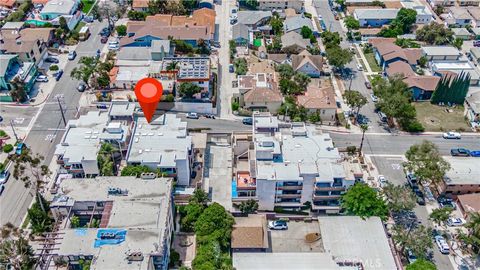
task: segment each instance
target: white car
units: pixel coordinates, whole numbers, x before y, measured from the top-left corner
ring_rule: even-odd
[[[118,50],[119,49],[119,45],[117,44],[109,44],[108,47],[109,50]]]
[[[467,222],[464,219],[460,218],[449,218],[446,223],[447,223],[448,226],[452,227],[461,226]]]
[[[384,175],[379,175],[378,177],[378,181],[380,185],[380,187],[384,187],[387,183],[387,180]]]
[[[357,68],[359,71],[363,71],[363,66],[361,64],[357,64]]]
[[[373,94],[370,95],[372,100],[374,103],[378,102],[378,97]]]
[[[44,75],[39,75],[36,79],[37,82],[48,82],[48,77]]]
[[[186,118],[193,119],[199,119],[199,115],[197,113],[193,112],[190,112],[186,114]]]
[[[461,134],[457,132],[451,131],[449,132],[447,132],[443,133],[443,138],[446,139],[461,139]]]
[[[438,236],[435,236],[435,243],[436,243],[439,250],[442,254],[448,255],[450,252],[450,250],[448,244],[444,238],[440,235],[436,235]]]
[[[268,224],[268,228],[272,230],[286,230],[288,229],[288,225],[286,221],[282,220],[278,220],[274,221],[270,221]]]

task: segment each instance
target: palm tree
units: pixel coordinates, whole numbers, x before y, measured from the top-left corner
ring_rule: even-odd
[[[430,214],[429,218],[433,221],[440,226],[444,223],[449,219],[451,214],[453,210],[453,208],[447,207],[446,208],[442,208],[434,209]]]
[[[169,63],[168,64],[166,68],[167,71],[173,71],[177,69],[178,63],[179,62],[173,61]]]
[[[465,227],[469,229],[470,235],[473,235],[479,238],[480,238],[480,213],[476,212],[473,212],[469,214],[469,220],[465,226]]]
[[[10,223],[8,223],[3,226],[1,230],[0,245],[0,265],[10,265],[14,269],[33,269],[35,262],[33,250],[24,234],[22,230],[17,228]]]
[[[365,132],[367,131],[369,127],[368,124],[361,124],[360,127],[362,131],[362,136],[361,143],[359,149],[359,153],[361,156],[364,140],[365,136]]]
[[[103,143],[101,146],[97,159],[101,172],[102,175],[107,176],[111,175],[116,172],[115,171],[115,156],[114,154],[119,151],[119,150],[110,143]]]

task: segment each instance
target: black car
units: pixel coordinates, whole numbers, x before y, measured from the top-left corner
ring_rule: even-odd
[[[454,148],[453,150],[452,148],[450,152],[452,156],[460,156],[469,157],[470,155],[470,151],[464,148]]]
[[[64,73],[63,70],[59,70],[58,72],[54,74],[56,82],[57,81],[59,81],[63,74]]]
[[[456,205],[452,199],[445,197],[441,196],[437,198],[437,200],[441,208],[445,208],[448,207],[455,209],[456,209]]]
[[[111,32],[109,28],[107,27],[106,27],[102,29],[100,33],[100,34],[102,37],[106,37],[110,36]]]
[[[47,57],[45,60],[46,63],[55,63],[55,64],[59,63],[59,60],[53,57]]]
[[[243,124],[246,125],[252,125],[253,123],[253,118],[249,118],[251,117],[247,118],[244,118],[242,121]]]

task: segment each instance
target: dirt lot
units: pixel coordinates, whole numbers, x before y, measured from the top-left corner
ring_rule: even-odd
[[[324,252],[323,243],[321,239],[315,242],[311,243],[307,243],[305,240],[305,235],[309,233],[320,233],[318,221],[313,221],[309,223],[301,221],[297,222],[291,220],[288,224],[288,230],[269,230],[270,238],[271,244],[270,242],[271,252]]]
[[[418,121],[422,123],[426,131],[449,131],[453,130],[460,131],[469,131],[470,129],[465,118],[463,114],[464,110],[464,106],[458,106],[454,108],[448,106],[448,113],[447,111],[447,107],[445,107],[434,105],[428,102],[415,102],[414,105],[416,109],[417,113],[417,117]]]

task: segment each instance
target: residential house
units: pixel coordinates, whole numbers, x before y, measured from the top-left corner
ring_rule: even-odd
[[[470,85],[478,85],[480,81],[480,74],[474,65],[466,59],[442,61],[432,61],[430,64],[431,68],[431,72],[435,75],[444,76],[456,76],[462,73],[466,73],[470,75]]]
[[[147,16],[145,21],[131,21],[127,22],[127,36],[120,38],[120,45],[123,47],[150,47],[153,40],[168,40],[172,38],[175,40],[182,40],[193,46],[197,45],[198,40],[210,41],[214,39],[215,31],[215,11],[207,8],[203,8],[194,11],[192,16],[177,16],[166,14],[157,14],[153,16]]]
[[[297,15],[299,16],[290,17],[286,18],[286,19],[283,23],[284,33],[287,33],[293,31],[299,34],[301,33],[301,29],[305,26],[309,28],[309,29],[313,29],[312,19],[302,16],[304,15]]]
[[[409,76],[403,80],[407,84],[409,88],[412,92],[412,100],[429,100],[436,89],[441,77],[437,76],[428,76]]]
[[[307,88],[304,94],[297,96],[297,104],[304,107],[311,113],[317,113],[320,117],[322,124],[332,124],[336,122],[336,115],[337,109],[335,96],[335,92],[331,84],[328,84],[325,86],[321,83],[312,82]]]
[[[268,249],[269,245],[268,238],[268,231],[266,227],[267,222],[265,215],[259,214],[251,214],[246,217],[235,217],[235,223],[232,230],[231,235],[231,247],[234,252],[264,252]]]
[[[392,20],[396,18],[399,9],[385,9],[377,8],[375,9],[355,9],[353,14],[354,18],[360,22],[360,27],[380,27],[384,25],[389,24]]]
[[[16,0],[0,0],[0,7],[11,8],[13,8],[16,2]]]
[[[411,76],[415,76],[416,74],[413,70],[411,66],[407,63],[403,61],[395,61],[387,66],[385,69],[385,75],[389,77],[400,76],[403,78],[409,77]]]
[[[429,4],[433,7],[441,6],[446,7],[454,6],[456,1],[457,0],[428,0]]]
[[[442,184],[440,184],[440,193],[449,197],[453,197],[454,198],[459,195],[467,194],[472,193],[480,193],[480,168],[477,163],[479,158],[473,157],[460,158],[447,156],[443,158],[451,165],[450,169],[445,175],[444,180]]]
[[[151,0],[133,0],[132,3],[132,9],[136,11],[139,11],[144,12],[148,11],[148,5],[150,1]]]
[[[304,11],[304,1],[302,0],[298,0],[294,1],[290,0],[259,0],[257,8],[260,10],[277,11],[282,11],[288,9],[293,9],[298,13],[300,13]]]
[[[472,28],[471,31],[473,34],[473,39],[476,40],[480,40],[480,27],[474,27],[476,28]],[[477,25],[479,25],[478,23]]]
[[[178,185],[187,187],[190,183],[190,174],[193,155],[192,146],[192,138],[187,133],[187,123],[178,118],[173,114],[164,114],[154,118],[153,122],[147,123],[145,118],[138,118],[134,123],[132,134],[126,157],[127,164],[132,165],[144,165],[153,170],[158,171],[170,177],[175,177]]]
[[[297,54],[307,49],[312,46],[312,45],[309,39],[305,39],[299,34],[294,31],[291,31],[281,36],[282,46],[282,51],[286,53],[295,54]]]
[[[86,115],[82,115],[77,119],[71,120],[67,122],[66,129],[60,143],[56,146],[55,153],[57,164],[61,165],[62,170],[64,170],[75,178],[94,177],[100,175],[97,158],[102,143],[109,143],[118,148],[122,154],[127,148],[128,141],[130,134],[130,128],[121,121],[110,121],[110,117],[107,112],[95,111],[89,111]]]
[[[473,47],[471,48],[470,49],[470,55],[472,58],[472,62],[476,63],[480,63],[479,60],[480,62],[480,48],[478,47]]]
[[[452,46],[422,46],[422,53],[425,57],[426,56],[429,61],[438,60],[457,60],[459,59],[461,54],[459,50]]]
[[[283,97],[278,87],[278,83],[275,79],[273,73],[256,73],[258,74],[238,76],[238,84],[240,97],[239,100],[240,106],[251,111],[267,111],[276,114],[280,107],[283,101]]]
[[[280,53],[282,54],[268,54],[267,58],[271,61],[276,64],[291,64],[291,61],[288,55],[289,54],[284,54]]]
[[[415,10],[417,14],[416,17],[416,24],[428,24],[433,21],[433,15],[429,8],[424,5],[423,3],[418,0],[405,0],[401,2],[401,5],[405,8],[411,9]]]
[[[196,95],[199,98],[207,98],[211,97],[210,85],[211,77],[210,57],[165,57],[161,63],[159,72],[161,76],[169,75],[173,75],[173,78],[179,83],[189,82],[197,85],[202,88],[202,92]],[[171,64],[176,62],[176,68],[171,70],[170,69]]]
[[[367,41],[373,38],[376,38],[380,32],[381,30],[381,28],[361,28],[357,31],[361,34],[362,38],[362,41]]]
[[[404,49],[390,41],[385,41],[383,42],[376,43],[373,46],[374,50],[375,58],[381,67],[385,68],[390,64],[397,61],[403,61],[409,64],[413,69],[417,64],[418,60],[422,57],[422,50],[415,48],[408,48]]]
[[[0,52],[7,54],[14,54],[18,55],[20,61],[25,62],[34,62],[37,66],[40,65],[47,54],[47,48],[53,37],[53,32],[54,28],[26,28],[19,31],[15,30],[6,30],[2,28],[0,31],[4,41],[0,45]]]
[[[472,23],[474,27],[480,27],[480,7],[470,7],[467,9],[469,13],[472,17],[473,18]]]
[[[250,37],[249,27],[243,24],[239,23],[238,23],[233,26],[232,27],[232,37],[235,42],[237,46],[242,46],[247,47],[249,43]]]
[[[33,87],[37,71],[35,64],[32,62],[24,62],[20,61],[18,55],[10,54],[0,54],[0,90],[5,90],[9,91],[13,89],[13,82],[17,80],[23,83],[25,88],[25,92],[29,93]]]
[[[458,208],[462,214],[465,219],[468,219],[471,215],[473,213],[480,213],[480,194],[476,193],[472,194],[457,195],[457,200],[456,200]]]
[[[272,11],[251,10],[248,11],[238,11],[237,14],[237,19],[238,23],[243,24],[249,27],[250,29],[255,30],[260,27],[266,25],[272,15]]]
[[[463,40],[470,40],[472,36],[472,34],[465,28],[454,28],[450,29],[453,31],[453,37],[457,39],[457,38]]]
[[[56,26],[60,25],[59,20],[60,17],[64,17],[66,19],[67,25],[70,30],[73,30],[82,17],[82,11],[77,9],[81,0],[51,0],[44,4],[44,5],[38,16],[26,21],[27,24],[32,24],[41,26],[48,22]]]
[[[478,91],[472,92],[472,89],[469,90],[473,93],[468,93],[468,94],[465,100],[465,115],[470,123],[471,126],[475,128],[480,127],[480,91]]]
[[[164,270],[168,269],[169,260],[174,224],[173,218],[174,214],[172,196],[174,181],[170,178],[153,178],[146,179],[129,176],[124,177],[114,176],[83,179],[63,179],[59,185],[58,192],[49,205],[54,218],[59,225],[56,240],[44,245],[39,243],[38,248],[42,254],[52,254],[44,251],[55,250],[52,256],[54,261],[61,260],[68,264],[67,268],[78,268],[80,260],[89,261],[89,269],[105,269],[148,270],[155,269]],[[78,217],[79,225],[72,224],[73,217]]]
[[[291,55],[292,63],[292,67],[294,71],[303,73],[311,77],[318,77],[322,74],[323,66],[323,57],[320,55],[312,55],[306,50],[298,55]]]
[[[372,6],[375,0],[345,0],[345,5],[348,6]]]
[[[449,27],[450,26],[464,27],[468,25],[472,25],[473,19],[473,18],[468,11],[468,10],[462,7],[450,7],[449,9],[449,13],[447,14],[442,14],[443,18]]]

